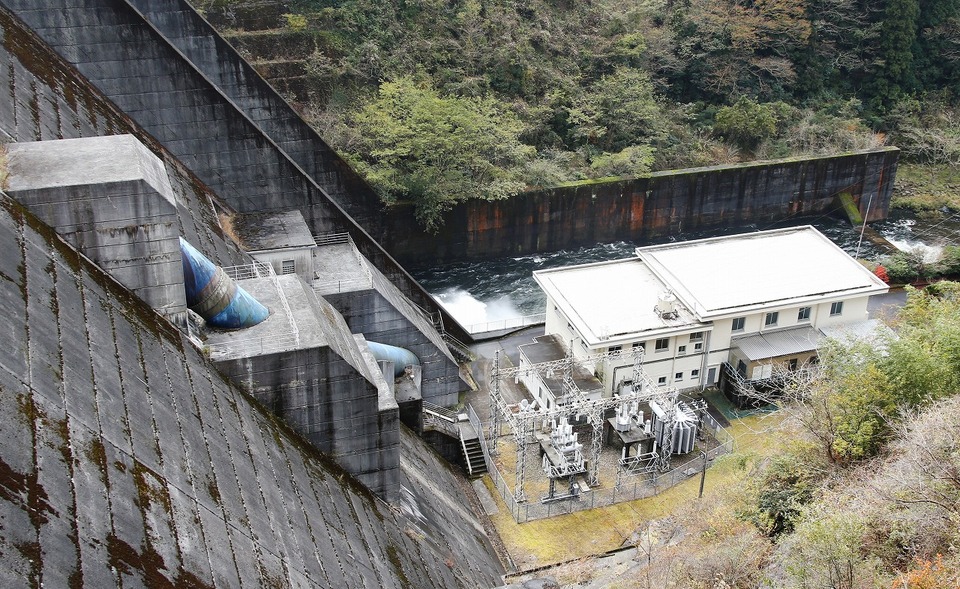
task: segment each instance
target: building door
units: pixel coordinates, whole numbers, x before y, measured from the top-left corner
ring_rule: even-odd
[[[708,372],[706,384],[708,386],[713,386],[716,382],[717,371],[717,367],[709,367]]]

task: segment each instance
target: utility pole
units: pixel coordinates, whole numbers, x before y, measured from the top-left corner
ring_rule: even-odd
[[[706,469],[707,469],[707,455],[705,451],[701,451],[701,456],[703,459],[703,463],[702,468],[700,485],[698,498],[702,498],[704,489]]]

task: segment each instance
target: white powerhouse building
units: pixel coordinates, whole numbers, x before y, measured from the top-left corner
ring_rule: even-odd
[[[595,367],[606,395],[631,381],[633,361],[629,351],[638,346],[644,347],[643,368],[655,383],[680,389],[700,388],[716,383],[724,364],[747,380],[769,378],[774,363],[796,366],[815,355],[817,340],[840,330],[863,331],[867,320],[867,302],[871,295],[887,292],[888,286],[811,226],[800,227],[637,248],[637,258],[534,272],[534,278],[546,294],[546,332],[563,340],[578,358],[607,351],[623,353]]]

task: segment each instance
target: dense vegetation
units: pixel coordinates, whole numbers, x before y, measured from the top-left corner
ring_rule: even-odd
[[[314,35],[319,49],[306,59],[314,100],[307,110],[324,135],[363,171],[387,200],[416,200],[422,221],[431,226],[451,203],[468,197],[503,198],[525,188],[598,177],[642,174],[646,171],[781,156],[830,153],[894,142],[909,159],[924,163],[960,163],[960,24],[960,0],[659,0],[574,2],[569,0],[404,0],[295,0],[284,25]]]
[[[897,334],[878,347],[835,343],[821,354],[821,368],[797,380],[780,405],[800,427],[800,441],[759,468],[750,478],[750,491],[739,506],[740,517],[754,523],[757,531],[771,540],[767,561],[753,573],[779,587],[838,587],[957,588],[960,584],[960,453],[960,283],[940,283],[926,292],[912,291],[895,324]]]

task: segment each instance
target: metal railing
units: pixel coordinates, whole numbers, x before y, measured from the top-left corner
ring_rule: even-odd
[[[470,334],[476,334],[515,329],[519,329],[530,326],[543,324],[545,321],[545,313],[534,314],[466,325],[464,327]]]
[[[459,416],[454,412],[439,406],[424,402],[423,407],[424,427],[443,432],[450,436],[462,441],[462,437],[458,426]]]
[[[266,278],[276,276],[273,267],[269,264],[259,261],[255,261],[249,264],[226,267],[223,268],[224,272],[233,280],[243,280],[257,278]]]
[[[349,233],[327,233],[329,234],[314,235],[314,241],[317,246],[339,245],[344,244],[353,244],[352,238]]]
[[[468,346],[450,334],[444,331],[445,332],[441,332],[441,336],[447,346],[459,354],[466,360],[473,361],[477,356],[470,350]]]
[[[369,289],[371,285],[369,278],[362,277],[342,280],[327,280],[317,279],[313,281],[311,285],[314,291],[318,294],[337,294],[345,292],[350,292]]]
[[[368,289],[372,287],[372,275],[363,258],[355,246],[350,233],[332,233],[327,234],[315,235],[314,240],[318,247],[338,245],[350,245],[357,259],[357,266],[359,273],[348,278],[335,279],[317,275],[310,285],[317,294],[336,294]]]

